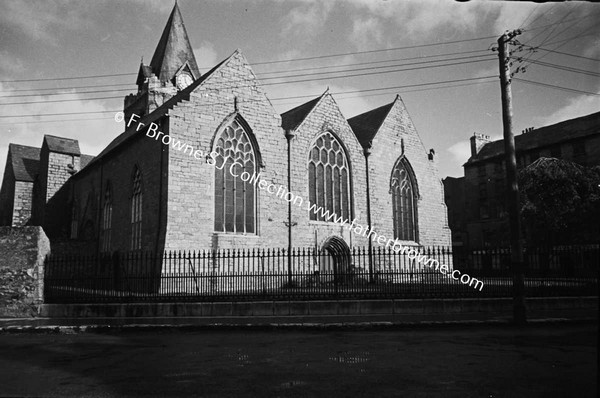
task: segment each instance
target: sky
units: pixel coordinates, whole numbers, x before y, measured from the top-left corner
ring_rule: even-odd
[[[600,111],[600,5],[586,2],[543,3],[492,1],[320,0],[178,0],[199,68],[203,73],[238,49],[246,56],[277,111],[282,113],[330,89],[346,119],[391,102],[400,94],[427,150],[434,148],[438,160],[440,177],[464,175],[462,167],[470,155],[469,138],[475,131],[499,140],[503,136],[497,51],[493,52],[498,37],[507,30],[523,29],[514,48],[513,71],[522,66],[512,83],[515,135],[529,127],[539,127]],[[123,124],[114,123],[114,113],[122,109],[124,95],[136,92],[135,81],[141,58],[148,65],[175,1],[143,0],[0,0],[0,172],[3,176],[9,142],[40,147],[45,133],[78,139],[83,153],[96,155],[122,131]]]

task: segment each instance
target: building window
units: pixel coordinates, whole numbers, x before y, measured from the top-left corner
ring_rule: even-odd
[[[341,217],[345,220],[349,220],[351,216],[350,183],[350,172],[346,154],[341,144],[332,133],[326,132],[318,138],[310,152],[308,166],[309,200],[311,204],[315,204],[323,210]],[[331,219],[325,219],[320,211],[309,211],[310,220],[321,221],[334,221]]]
[[[396,164],[392,172],[391,182],[394,230],[394,238],[402,240],[417,241],[417,221],[416,190],[416,184],[410,171],[410,166],[406,158],[402,157]]]
[[[110,251],[111,241],[111,234],[112,212],[112,198],[110,186],[107,186],[105,194],[102,212],[102,221],[101,228],[102,226],[101,239],[101,251],[105,253]]]
[[[131,202],[131,250],[137,250],[141,249],[142,245],[142,176],[140,170],[136,167],[134,172]]]
[[[218,232],[226,232],[244,234],[256,232],[256,192],[254,186],[246,175],[251,176],[256,172],[256,158],[254,149],[247,131],[238,120],[233,120],[221,133],[216,143],[215,150],[219,155],[216,160],[215,168],[215,207],[214,230]]]

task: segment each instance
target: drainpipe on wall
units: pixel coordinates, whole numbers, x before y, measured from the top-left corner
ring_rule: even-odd
[[[370,204],[370,192],[369,169],[369,157],[371,153],[371,148],[370,143],[368,147],[364,148],[363,152],[365,157],[366,173],[366,192],[367,214],[367,219],[369,231],[373,230],[372,229],[371,211]],[[373,258],[373,253],[372,240],[368,237],[368,247],[369,269],[369,279],[371,283],[374,281]]]
[[[292,203],[288,201],[288,260],[288,286],[292,287],[292,226],[293,228],[292,219]],[[287,140],[287,166],[288,192],[292,192],[291,183],[291,141],[294,137],[293,131],[289,130],[286,130],[285,136]]]

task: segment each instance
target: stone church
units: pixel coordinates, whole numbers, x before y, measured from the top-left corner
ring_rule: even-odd
[[[348,248],[368,245],[366,238],[285,201],[231,175],[226,166],[221,170],[211,165],[208,156],[196,157],[148,136],[146,129],[153,123],[165,134],[207,154],[218,152],[220,165],[238,163],[248,172],[260,173],[267,182],[286,187],[291,192],[388,237],[395,237],[407,245],[450,245],[450,229],[434,152],[425,148],[400,97],[385,105],[348,119],[341,112],[333,96],[328,92],[280,115],[275,110],[242,52],[237,50],[204,74],[200,73],[177,3],[169,18],[149,65],[141,64],[137,79],[138,91],[124,100],[125,130],[95,157],[81,154],[77,140],[45,135],[40,149],[10,143],[0,195],[0,221],[2,225],[41,225],[52,242],[54,251],[67,247],[85,248],[87,253],[244,248],[324,247],[334,241]],[[133,114],[140,115],[139,124],[126,126]]]

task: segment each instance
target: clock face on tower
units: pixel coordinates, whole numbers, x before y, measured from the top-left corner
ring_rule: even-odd
[[[192,77],[189,73],[183,72],[179,74],[178,74],[176,78],[176,83],[178,90],[182,90],[188,86],[193,82],[193,78]]]

